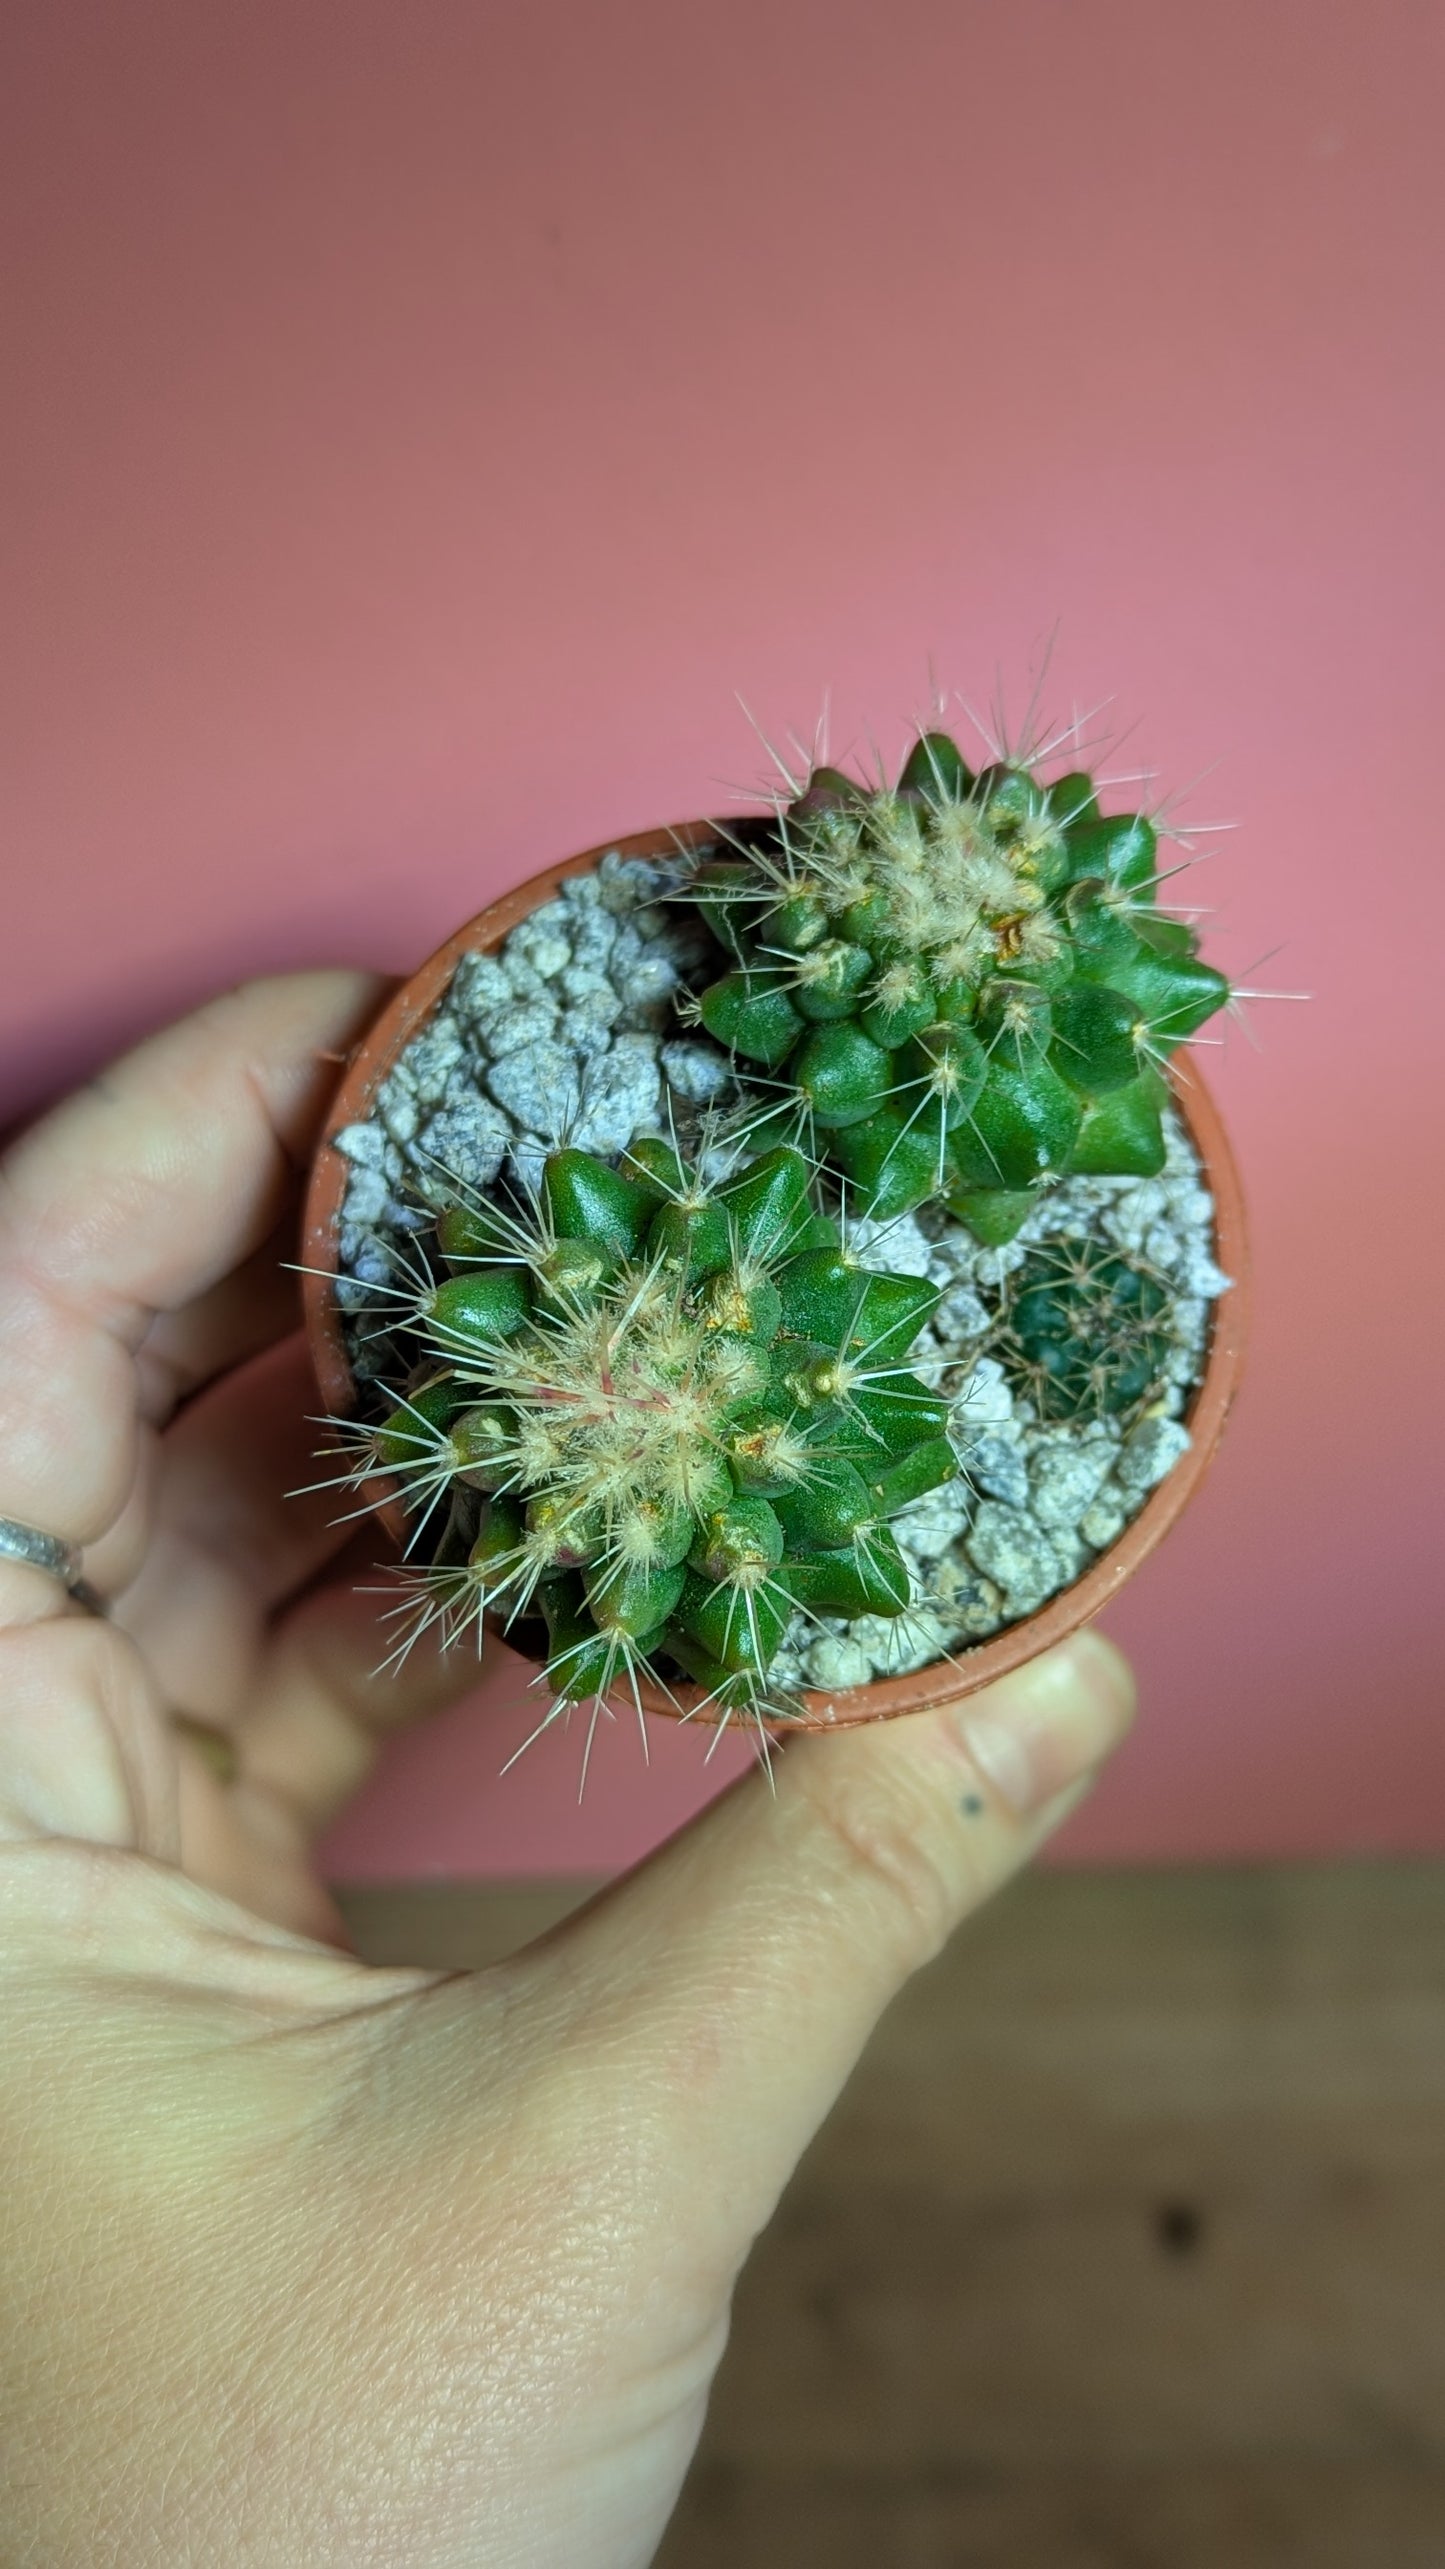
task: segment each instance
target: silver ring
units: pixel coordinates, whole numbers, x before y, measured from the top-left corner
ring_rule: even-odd
[[[38,1569],[58,1579],[72,1597],[90,1612],[103,1612],[103,1604],[82,1578],[80,1549],[29,1525],[0,1516],[0,1558],[10,1559]]]

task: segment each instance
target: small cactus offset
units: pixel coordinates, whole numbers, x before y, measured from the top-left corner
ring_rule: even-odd
[[[934,730],[919,738],[894,788],[870,789],[825,766],[768,823],[739,829],[729,854],[703,862],[689,889],[730,960],[697,1003],[702,1023],[773,1096],[773,1126],[825,1148],[868,1211],[891,1216],[938,1196],[987,1244],[1011,1239],[1046,1182],[1065,1174],[1151,1176],[1163,1166],[1164,1063],[1230,996],[1224,976],[1199,959],[1194,930],[1157,910],[1156,830],[1142,814],[1102,815],[1090,777],[1076,772],[1044,785],[1026,765],[995,763],[973,774],[950,736]]]
[[[887,1519],[957,1472],[945,1403],[906,1364],[911,1344],[939,1301],[935,1285],[858,1266],[833,1222],[810,1207],[808,1163],[796,1148],[777,1146],[715,1186],[704,1182],[667,1142],[641,1138],[615,1168],[574,1148],[548,1157],[537,1202],[523,1213],[480,1200],[447,1208],[436,1224],[436,1275],[416,1284],[404,1315],[422,1350],[406,1396],[378,1428],[365,1431],[355,1480],[385,1471],[398,1481],[419,1538],[435,1548],[412,1613],[454,1638],[492,1610],[507,1624],[544,1622],[546,1675],[559,1699],[597,1698],[641,1672],[682,1671],[726,1709],[768,1711],[768,1667],[794,1612],[898,1616],[909,1604],[909,1575]]]
[[[1169,1282],[1144,1260],[1089,1239],[1051,1243],[1030,1251],[1008,1278],[1003,1320],[996,1344],[1007,1375],[1028,1393],[1042,1418],[1053,1422],[1139,1414],[1161,1390],[1175,1342]]]

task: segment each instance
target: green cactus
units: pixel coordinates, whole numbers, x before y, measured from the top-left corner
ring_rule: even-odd
[[[869,789],[826,767],[765,826],[740,832],[729,855],[704,860],[688,888],[730,961],[696,1003],[702,1024],[744,1064],[764,1072],[770,1107],[753,1129],[807,1136],[837,1164],[866,1210],[887,1217],[939,1196],[988,1243],[1013,1237],[1045,1183],[1066,1173],[1150,1176],[1164,1166],[1162,1065],[1230,996],[1224,976],[1198,958],[1194,931],[1157,911],[1156,833],[1144,815],[1101,815],[1090,777],[1075,772],[1045,785],[1026,766],[996,763],[974,775],[946,733],[921,736],[893,788]]]
[[[1090,1239],[1047,1244],[1029,1252],[1009,1278],[996,1349],[1008,1375],[1029,1394],[1043,1419],[1060,1421],[1140,1412],[1161,1389],[1174,1342],[1169,1284],[1147,1262]]]
[[[887,1519],[958,1470],[946,1430],[949,1407],[906,1367],[909,1348],[939,1299],[933,1284],[860,1266],[809,1200],[810,1167],[799,1150],[781,1145],[710,1186],[664,1141],[639,1138],[615,1169],[573,1148],[551,1154],[532,1213],[476,1202],[444,1210],[436,1226],[436,1273],[405,1289],[405,1317],[423,1352],[408,1391],[378,1428],[362,1431],[352,1480],[390,1473],[434,1559],[416,1573],[403,1647],[430,1621],[452,1639],[493,1610],[509,1624],[542,1618],[547,1676],[559,1699],[598,1698],[641,1671],[681,1669],[728,1709],[767,1710],[769,1666],[793,1612],[898,1615],[909,1605],[909,1575]]]

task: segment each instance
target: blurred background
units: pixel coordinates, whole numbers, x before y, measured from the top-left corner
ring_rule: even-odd
[[[142,1030],[249,971],[341,959],[401,972],[493,894],[573,849],[753,796],[773,739],[830,714],[833,749],[899,746],[936,687],[1019,717],[1047,656],[1047,708],[1107,706],[1115,771],[1152,768],[1191,822],[1233,821],[1193,880],[1219,959],[1248,986],[1313,995],[1257,1005],[1204,1062],[1230,1117],[1254,1214],[1256,1322],[1244,1401],[1207,1490],[1110,1619],[1142,1670],[1145,1721],[1062,1850],[1077,1867],[1026,1887],[895,2013],[755,2267],[675,2560],[1160,2569],[1444,2562],[1445,1893],[1429,1857],[1445,1843],[1438,1610],[1442,1395],[1440,634],[1445,21],[1428,0],[893,0],[619,0],[549,10],[496,0],[12,0],[0,29],[0,186],[4,193],[4,933],[0,948],[0,1112],[22,1115]],[[576,1733],[497,1773],[536,1715],[502,1652],[474,1700],[395,1748],[326,1851],[365,1948],[403,1959],[482,1959],[673,1828],[738,1762],[659,1725],[649,1773],[626,1726],[602,1737],[580,1809]]]

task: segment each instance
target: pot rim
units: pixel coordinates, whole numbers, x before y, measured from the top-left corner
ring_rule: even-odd
[[[849,1689],[804,1691],[800,1711],[767,1725],[785,1737],[804,1731],[848,1728],[958,1701],[1063,1641],[1102,1612],[1168,1532],[1200,1484],[1215,1455],[1241,1379],[1248,1319],[1249,1259],[1242,1185],[1222,1120],[1199,1073],[1169,1066],[1170,1087],[1200,1160],[1214,1209],[1214,1259],[1233,1282],[1213,1308],[1204,1371],[1184,1415],[1192,1444],[1113,1543],[1071,1584],[1026,1618],[921,1669]],[[350,1167],[330,1135],[371,1115],[377,1090],[437,1006],[464,954],[495,952],[515,926],[553,897],[564,880],[596,870],[603,856],[656,857],[703,845],[720,835],[720,825],[703,819],[612,839],[534,874],[475,914],[402,982],[351,1054],[335,1092],[311,1173],[303,1216],[302,1310],[318,1381],[329,1415],[343,1418],[355,1411],[355,1388],[335,1299],[338,1220]],[[642,1710],[711,1726],[735,1717],[707,1703],[698,1687],[641,1682]],[[377,1475],[373,1511],[401,1549],[403,1518],[394,1483]]]

